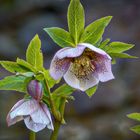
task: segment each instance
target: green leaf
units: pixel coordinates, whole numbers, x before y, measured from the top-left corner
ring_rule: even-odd
[[[68,32],[63,29],[55,27],[51,27],[53,28],[45,28],[44,30],[46,31],[56,44],[62,47],[74,46],[74,42],[72,38]]]
[[[16,75],[28,77],[34,77],[34,73],[32,72],[27,72],[25,73],[24,73],[20,74],[22,73],[17,73]]]
[[[122,53],[110,53],[108,54],[112,57],[119,58],[137,58],[139,57],[128,55],[130,54]]]
[[[99,48],[105,50],[107,49],[107,46],[110,41],[110,39],[108,39],[104,40],[100,45]]]
[[[93,97],[92,96],[96,91],[98,87],[99,86],[95,86],[91,88],[87,90],[86,89],[86,93],[89,97]]]
[[[69,31],[74,40],[76,46],[79,42],[79,40],[81,35],[84,30],[85,22],[85,16],[83,7],[81,3],[80,4],[80,0],[71,0],[70,4],[68,8],[68,15],[67,13],[68,23]]]
[[[116,60],[113,56],[112,58],[112,62],[111,60],[112,64],[116,64]]]
[[[28,47],[26,54],[26,58],[27,62],[31,64],[33,66],[38,70],[42,70],[43,68],[43,55],[40,49],[41,47],[41,42],[37,34],[31,41]]]
[[[113,42],[109,44],[107,52],[110,53],[121,53],[130,49],[134,47],[134,45],[133,44],[129,44],[120,42]]]
[[[63,97],[68,96],[71,94],[75,91],[75,89],[66,84],[64,84],[58,88],[54,91],[52,95],[54,96],[52,97],[56,96],[54,97],[62,97],[65,96]]]
[[[12,73],[18,73],[16,72],[24,73],[30,70],[26,68],[17,64],[16,62],[8,61],[0,61],[0,63],[2,66],[3,67],[8,71]]]
[[[27,81],[26,83],[25,80],[26,82],[26,77],[22,76],[10,76],[6,77],[4,79],[0,80],[0,90],[12,90],[22,92],[26,92]]]
[[[106,17],[105,17],[95,21],[89,25],[87,26],[82,35],[81,38],[80,42],[83,43],[83,42],[88,43],[90,43],[94,45],[101,39],[104,32],[106,26],[108,25],[112,18],[112,16],[108,16]]]
[[[137,134],[140,134],[140,125],[137,125],[133,127],[130,129]]]
[[[128,114],[127,117],[134,120],[139,121],[140,121],[140,113],[130,113],[132,114]]]
[[[49,72],[49,70],[44,70],[44,75],[46,80],[47,78],[50,89],[51,88],[56,84],[60,82],[60,80],[54,80],[51,76]]]
[[[100,38],[100,40],[94,45],[97,47],[99,47],[102,41],[102,38]]]
[[[43,81],[44,79],[44,75],[42,73],[38,73],[40,74],[35,75],[35,79],[39,81]]]
[[[22,59],[17,58],[17,62],[16,60],[17,64],[19,64],[19,65],[24,67],[35,73],[37,72],[35,68],[29,63]]]

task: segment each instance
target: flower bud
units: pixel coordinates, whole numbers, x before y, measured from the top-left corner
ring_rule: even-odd
[[[27,87],[27,90],[30,96],[34,98],[36,100],[40,101],[43,95],[42,90],[42,85],[39,81],[35,80],[34,80],[30,81],[30,82]]]

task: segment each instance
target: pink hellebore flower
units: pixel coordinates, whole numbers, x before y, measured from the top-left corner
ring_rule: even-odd
[[[56,80],[62,77],[63,76],[66,82],[72,87],[84,91],[98,84],[100,82],[98,81],[105,82],[109,80],[114,79],[111,68],[111,57],[104,51],[90,44],[86,43],[81,43],[75,48],[67,47],[60,50],[56,53],[51,63],[50,69],[50,73],[52,77]]]
[[[53,130],[53,124],[52,122],[50,113],[48,108],[45,104],[40,102],[40,103],[34,99],[28,99],[30,100],[24,99],[22,99],[16,103],[8,114],[7,116],[7,120],[8,126],[10,126],[22,120],[24,120],[25,124],[27,127],[29,129],[35,132],[37,132],[43,129],[47,126],[48,128]]]

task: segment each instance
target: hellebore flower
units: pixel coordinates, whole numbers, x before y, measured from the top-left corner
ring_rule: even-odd
[[[22,120],[24,120],[25,124],[27,127],[29,129],[35,132],[37,132],[43,129],[47,126],[47,128],[54,130],[52,121],[50,113],[48,107],[43,103],[37,101],[33,99],[23,99],[19,101],[13,106],[13,107],[10,111],[7,116],[7,120],[8,126],[10,126]]]
[[[98,84],[100,82],[98,81],[105,82],[109,80],[114,79],[111,68],[111,57],[104,51],[90,44],[86,43],[81,43],[75,48],[67,47],[60,50],[56,53],[51,63],[50,69],[50,73],[52,77],[56,80],[62,77],[64,77],[65,81],[72,87],[84,91]]]
[[[42,85],[39,81],[35,80],[31,80],[33,81],[30,81],[27,87],[27,92],[28,90],[29,95],[31,95],[31,98],[32,96],[35,100],[40,101],[43,95],[42,90]]]

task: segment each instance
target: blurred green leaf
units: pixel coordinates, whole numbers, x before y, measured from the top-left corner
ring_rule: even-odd
[[[131,130],[136,133],[139,134],[140,134],[140,125],[137,125],[133,127],[132,126]]]
[[[43,81],[44,79],[44,75],[42,73],[38,73],[40,74],[35,75],[35,79],[37,79],[39,81]]]
[[[3,78],[5,79],[0,80],[0,90],[12,90],[22,92],[26,92],[26,88],[27,84],[28,81],[27,80],[26,82],[27,78],[23,76],[9,76],[7,77]]]
[[[54,91],[53,91],[52,95],[54,96],[52,97],[63,97],[64,95],[64,97],[68,96],[74,92],[75,90],[75,89],[66,84],[63,84],[63,85],[59,87]]]
[[[17,73],[15,74],[21,76],[19,75],[23,76],[28,77],[33,77],[34,75],[34,73],[32,72],[28,72],[24,73]]]
[[[87,90],[86,89],[86,93],[89,97],[93,97],[92,96],[96,91],[98,87],[99,86],[95,86],[91,88]]]
[[[122,53],[109,53],[110,56],[116,58],[137,58],[139,57],[128,55],[130,54]]]
[[[82,35],[81,38],[80,42],[82,43],[83,42],[90,43],[94,45],[101,39],[104,32],[106,26],[108,25],[112,18],[112,16],[109,16],[105,17],[95,21],[89,25],[87,26]]]
[[[37,72],[35,68],[29,63],[22,59],[17,58],[17,64],[19,64],[19,65],[24,67],[35,73]]]
[[[79,42],[79,40],[81,35],[84,30],[85,22],[85,16],[83,7],[81,3],[80,4],[80,0],[71,0],[70,3],[69,7],[68,8],[67,19],[68,17],[68,23],[69,31],[74,40],[76,46]]]
[[[97,47],[99,47],[102,41],[102,38],[100,38],[100,40],[94,45]]]
[[[27,49],[26,55],[26,59],[28,63],[29,63],[33,66],[38,70],[42,70],[43,68],[43,55],[41,51],[41,42],[38,36],[39,35],[35,35],[35,36],[31,41]]]
[[[46,28],[44,29],[49,35],[53,40],[55,43],[62,47],[67,47],[74,46],[74,42],[72,38],[68,32],[63,29],[55,27],[51,27],[53,28]]]
[[[130,49],[134,47],[134,45],[133,44],[129,44],[120,42],[113,42],[109,44],[107,52],[110,53],[121,53]]]
[[[110,41],[110,39],[108,39],[104,40],[100,45],[99,48],[105,50],[107,49],[107,46]]]
[[[116,64],[116,60],[113,56],[112,58],[112,62],[111,60],[112,64]]]
[[[140,121],[140,113],[130,113],[132,114],[128,114],[127,117],[134,120],[139,121]]]
[[[23,73],[29,71],[29,69],[25,67],[21,66],[15,62],[9,61],[0,61],[0,63],[2,66],[3,67],[8,71],[12,73],[17,73],[18,72]]]
[[[44,70],[44,75],[46,80],[47,78],[50,89],[51,88],[56,84],[60,82],[60,80],[54,80],[50,75],[49,70]]]

